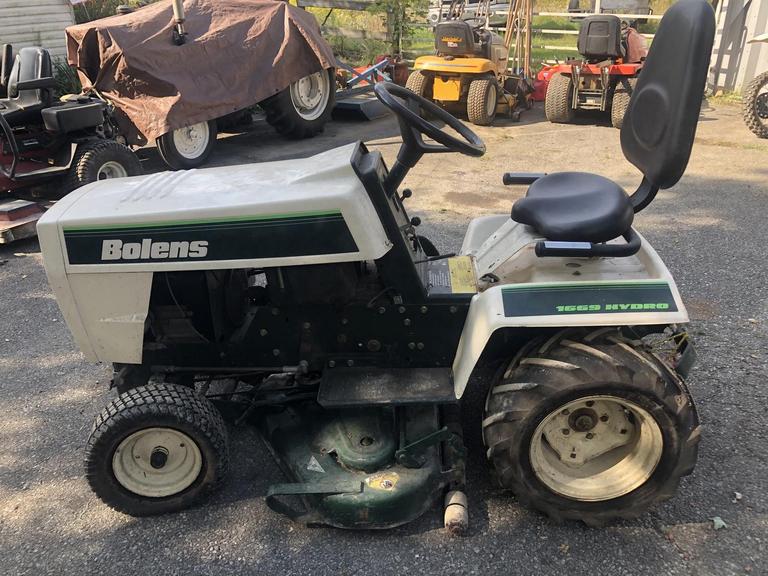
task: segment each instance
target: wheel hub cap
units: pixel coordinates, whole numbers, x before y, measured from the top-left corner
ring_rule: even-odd
[[[591,396],[570,402],[547,415],[539,424],[532,437],[529,454],[532,467],[538,479],[557,494],[581,501],[601,501],[616,498],[635,490],[649,479],[662,457],[663,441],[659,425],[645,409],[623,398],[611,396]]]
[[[207,122],[202,122],[190,126],[174,130],[172,135],[173,139],[173,143],[178,153],[183,157],[189,159],[195,159],[202,155],[206,149],[208,145],[210,134]]]
[[[127,437],[118,445],[112,460],[112,468],[115,478],[124,488],[138,495],[150,497],[167,497],[184,491],[196,480],[202,469],[202,457],[199,447],[189,436],[175,429],[158,427],[137,431]]]
[[[321,116],[324,111],[327,104],[330,93],[330,86],[329,77],[327,71],[320,71],[305,77],[293,83],[290,87],[290,94],[293,105],[296,111],[306,120],[313,120]]]
[[[764,120],[768,119],[768,92],[759,95],[756,100],[756,110],[759,117]]]
[[[100,166],[97,172],[97,180],[102,180],[125,177],[128,175],[124,166],[118,162],[114,161],[108,161]]]

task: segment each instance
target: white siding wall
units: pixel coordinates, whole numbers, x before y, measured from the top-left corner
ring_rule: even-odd
[[[757,75],[768,70],[768,43],[746,43],[752,38],[768,31],[768,0],[720,0],[717,16],[718,20],[717,31],[711,62],[709,85],[713,90],[740,91]]]
[[[29,46],[41,46],[48,49],[53,57],[66,58],[66,46],[64,29],[74,23],[73,11],[69,0],[0,0],[0,44],[11,43],[15,53],[18,48]]]

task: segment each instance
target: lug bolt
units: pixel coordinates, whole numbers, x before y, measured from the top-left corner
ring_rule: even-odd
[[[620,434],[625,434],[627,433],[627,429],[621,429],[620,432]]]
[[[568,435],[570,434],[570,430],[566,428],[563,428],[562,430],[562,434],[564,435]]]
[[[571,412],[567,409],[563,409],[561,413],[563,415],[569,415],[570,413]]]
[[[570,458],[574,459],[576,458],[576,454],[575,453],[571,453],[570,456]]]
[[[423,350],[425,346],[422,342],[419,342],[417,345],[417,349],[419,350]]]
[[[588,401],[587,400],[586,405],[588,407],[592,407],[594,405],[594,401],[590,401],[592,400]]]
[[[334,368],[336,366],[336,362],[333,360],[332,360],[328,362],[328,365],[330,368]]]
[[[607,414],[605,414],[600,417],[600,421],[605,422],[607,422],[609,418]]]
[[[594,438],[594,434],[592,433],[587,433],[586,436],[587,439],[590,439]]]
[[[428,310],[429,309],[425,306],[421,306],[420,311],[423,314],[427,312]]]
[[[391,480],[386,479],[381,482],[381,487],[385,489],[389,489],[393,487],[393,484]]]
[[[410,342],[408,343],[408,347],[410,350],[414,350],[416,348],[416,344],[414,342]]]

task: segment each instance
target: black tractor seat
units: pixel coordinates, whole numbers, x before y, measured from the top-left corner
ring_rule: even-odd
[[[511,216],[514,221],[531,226],[540,234],[549,240],[599,243],[609,241],[625,234],[631,227],[634,215],[633,207],[626,192],[613,181],[598,175],[579,172],[561,172],[547,175],[536,180],[529,188],[525,197],[514,203]]]
[[[20,50],[16,56],[7,83],[7,98],[0,99],[0,112],[8,123],[13,126],[40,121],[40,111],[53,103],[53,93],[52,89],[55,84],[52,77],[52,67],[50,55],[47,50],[37,47],[25,47]],[[18,85],[26,81],[47,79],[50,78],[52,84],[51,88],[20,90]]]

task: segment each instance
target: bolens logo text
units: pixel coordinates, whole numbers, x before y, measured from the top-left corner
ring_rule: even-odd
[[[124,242],[118,239],[108,239],[102,241],[101,261],[146,260],[157,260],[187,258],[204,258],[208,252],[208,241],[160,241],[154,242],[150,239],[143,239],[139,242]]]

